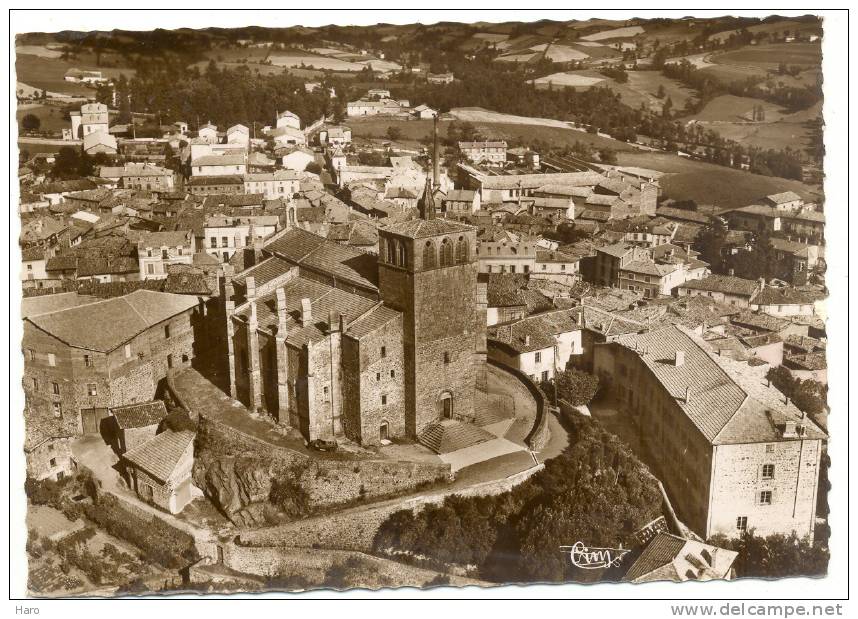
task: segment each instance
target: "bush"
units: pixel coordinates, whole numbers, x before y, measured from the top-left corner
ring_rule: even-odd
[[[807,537],[799,539],[795,533],[790,535],[776,534],[765,537],[758,537],[752,530],[739,539],[717,536],[713,538],[708,543],[739,552],[733,567],[738,577],[771,578],[779,578],[803,576],[821,576],[826,574],[829,560],[829,550],[823,543],[812,543]]]
[[[110,534],[132,544],[141,550],[144,560],[170,568],[181,569],[199,558],[191,535],[173,528],[157,518],[148,521],[122,508],[118,500],[111,495],[103,495],[97,505],[89,505],[83,508],[87,517]]]

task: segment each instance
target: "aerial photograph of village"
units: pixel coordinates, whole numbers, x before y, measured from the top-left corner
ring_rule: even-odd
[[[456,22],[350,25],[346,14],[324,27],[261,19],[258,26],[31,31],[13,35],[18,183],[13,183],[12,217],[20,216],[19,248],[13,247],[12,311],[24,334],[10,354],[24,358],[20,408],[25,438],[10,447],[27,460],[20,501],[26,508],[26,595],[33,598],[205,595],[562,583],[675,583],[825,576],[829,568],[829,481],[822,43],[824,22],[816,15]]]

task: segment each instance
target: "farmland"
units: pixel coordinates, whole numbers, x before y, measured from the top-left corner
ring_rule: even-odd
[[[683,109],[688,101],[696,98],[696,93],[676,80],[666,77],[657,71],[628,71],[628,82],[621,84],[613,80],[609,80],[605,83],[613,90],[619,93],[623,103],[635,109],[639,108],[643,104],[647,108],[658,113],[662,111],[663,102],[670,98],[674,109]],[[657,94],[660,86],[664,89],[665,99],[658,99]]]
[[[754,174],[748,172],[684,158],[669,153],[643,153],[619,152],[618,157],[619,165],[652,168],[666,173],[661,182],[664,197],[679,200],[691,199],[704,204],[714,204],[720,207],[738,207],[748,205],[763,196],[784,191],[794,191],[808,200],[820,200],[820,188],[796,181]]]
[[[32,87],[65,95],[80,96],[92,96],[94,92],[92,88],[79,84],[65,81],[64,77],[67,70],[71,68],[100,71],[106,77],[117,77],[123,73],[130,77],[134,74],[134,69],[98,66],[88,58],[77,59],[69,61],[26,53],[17,53],[15,66],[18,81]]]
[[[821,47],[819,43],[778,43],[745,47],[721,53],[708,55],[704,58],[705,63],[699,66],[713,76],[727,83],[742,81],[751,77],[762,78],[771,77],[776,83],[781,82],[786,86],[800,87],[815,84],[821,69]],[[789,75],[778,75],[777,71],[780,63],[801,68],[801,72],[796,78]]]
[[[16,118],[19,123],[24,116],[28,114],[32,114],[38,117],[41,123],[40,127],[41,131],[53,133],[61,133],[62,129],[70,126],[69,122],[65,117],[65,113],[61,108],[53,106],[36,104],[22,104],[17,107],[16,114]]]

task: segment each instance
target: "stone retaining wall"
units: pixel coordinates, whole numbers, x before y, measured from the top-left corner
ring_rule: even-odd
[[[395,512],[407,509],[417,511],[429,504],[440,504],[450,495],[469,496],[486,496],[499,494],[510,490],[544,468],[542,463],[514,475],[465,488],[432,493],[399,500],[390,500],[374,506],[355,508],[331,515],[310,518],[279,526],[242,532],[238,539],[238,544],[250,546],[309,547],[366,551],[372,550],[376,534],[382,523]]]

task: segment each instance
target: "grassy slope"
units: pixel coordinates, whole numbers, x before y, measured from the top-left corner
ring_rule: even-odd
[[[691,199],[704,204],[715,204],[721,207],[738,207],[753,203],[761,197],[769,194],[791,190],[808,199],[819,200],[819,188],[796,181],[775,177],[762,176],[743,171],[662,153],[619,153],[618,158],[620,165],[637,166],[655,169],[668,173],[661,181],[664,196],[676,199]]]

